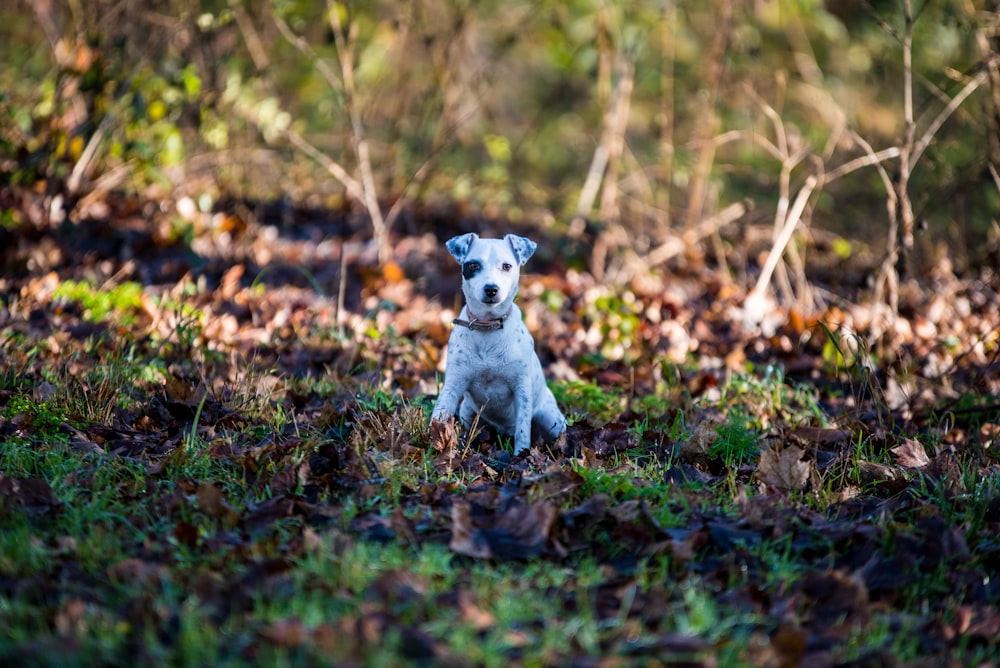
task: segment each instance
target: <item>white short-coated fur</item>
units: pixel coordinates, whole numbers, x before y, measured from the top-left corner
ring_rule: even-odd
[[[514,301],[518,288],[520,269],[536,250],[538,244],[526,238],[508,234],[502,239],[482,239],[473,233],[452,237],[445,246],[463,268],[462,289],[467,302],[449,340],[444,384],[433,411],[433,419],[444,420],[457,413],[466,425],[471,425],[477,415],[500,432],[514,437],[514,453],[518,454],[530,448],[533,426],[539,436],[551,442],[566,430],[566,421],[545,381],[542,366],[535,352],[533,340]]]

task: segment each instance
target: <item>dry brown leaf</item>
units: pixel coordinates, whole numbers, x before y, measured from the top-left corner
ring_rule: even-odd
[[[465,500],[454,500],[451,511],[452,533],[449,548],[454,551],[465,555],[480,558],[490,558],[492,554],[488,544],[481,532],[473,525],[471,517],[471,505]]]
[[[706,421],[698,425],[695,430],[689,438],[680,445],[680,454],[690,456],[698,456],[707,454],[711,446],[719,437],[715,424]]]
[[[472,592],[465,590],[461,590],[458,595],[457,603],[463,621],[470,624],[478,631],[485,631],[495,626],[496,622],[495,616],[490,612],[478,606],[475,601]]]
[[[324,546],[323,538],[311,527],[307,525],[303,528],[302,535],[303,546],[306,554],[315,554],[321,551]]]
[[[791,435],[799,439],[804,443],[810,443],[822,446],[831,446],[841,444],[845,442],[850,438],[851,434],[850,430],[803,426],[795,428],[791,431]]]
[[[308,636],[308,631],[300,619],[294,618],[290,618],[276,621],[259,631],[260,635],[274,644],[285,647],[297,647],[302,645],[306,640]]]
[[[597,457],[593,449],[586,446],[581,446],[581,451],[580,456],[576,461],[585,468],[592,469],[601,469],[601,462]]]
[[[56,630],[63,636],[81,636],[87,634],[90,629],[87,621],[88,617],[88,604],[84,600],[77,598],[73,598],[66,603],[64,607],[55,614],[54,623]]]
[[[906,475],[900,469],[864,460],[858,460],[855,464],[859,480],[864,485],[876,485],[883,488],[898,491],[907,484]]]
[[[983,445],[983,449],[989,449],[1000,441],[1000,424],[990,422],[986,422],[981,427],[979,432]]]
[[[537,556],[545,547],[557,511],[555,506],[548,502],[530,503],[514,503],[498,515],[473,517],[473,508],[467,500],[456,500],[452,507],[452,537],[448,547],[458,553],[479,558],[510,559],[522,559]]]
[[[400,282],[405,279],[405,274],[402,268],[394,261],[387,261],[382,267],[382,275],[388,282],[393,283]]]
[[[128,558],[111,565],[106,571],[110,580],[117,582],[135,584],[146,586],[159,584],[171,578],[169,572],[163,565],[137,558]]]
[[[17,506],[23,508],[29,515],[39,515],[55,511],[61,507],[61,503],[56,497],[49,483],[42,478],[29,478],[9,477],[0,472],[0,510],[8,506]]]
[[[809,480],[811,465],[808,461],[803,461],[804,450],[792,444],[779,451],[775,451],[769,448],[762,451],[758,470],[758,476],[761,481],[778,489],[788,491],[803,489]]]
[[[445,452],[449,450],[456,449],[458,445],[458,436],[456,420],[453,418],[444,421],[436,419],[432,419],[430,425],[430,440],[432,447],[441,452]]]
[[[212,483],[207,482],[199,485],[197,492],[198,508],[207,515],[228,525],[234,525],[239,519],[239,514],[225,499],[221,490]]]
[[[905,467],[922,468],[928,465],[930,461],[922,444],[918,440],[906,438],[899,446],[890,450],[898,464]]]

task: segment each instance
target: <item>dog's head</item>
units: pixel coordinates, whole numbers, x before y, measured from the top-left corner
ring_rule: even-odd
[[[463,291],[473,317],[487,319],[505,317],[517,293],[520,269],[535,252],[538,244],[526,238],[510,234],[501,239],[481,239],[474,232],[452,238],[445,245],[462,267]]]

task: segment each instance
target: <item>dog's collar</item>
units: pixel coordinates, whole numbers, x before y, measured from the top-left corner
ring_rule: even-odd
[[[474,316],[469,320],[458,318],[453,319],[453,324],[459,326],[465,327],[473,331],[486,332],[495,331],[503,328],[505,320],[511,315],[509,310],[505,315],[494,319],[481,319]]]

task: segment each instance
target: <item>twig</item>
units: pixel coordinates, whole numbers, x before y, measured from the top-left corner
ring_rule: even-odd
[[[941,111],[931,123],[914,146],[910,163],[911,169],[915,165],[942,125],[957,109],[965,99],[987,80],[988,72],[984,69],[965,85],[962,89]]]
[[[820,179],[811,174],[800,189],[781,230],[775,239],[759,278],[751,293],[759,298],[763,296],[770,281],[771,276],[801,217],[809,198],[814,190],[820,183]]]
[[[619,55],[618,71],[618,81],[610,115],[606,117],[607,127],[606,141],[608,158],[599,216],[604,220],[621,218],[618,206],[618,183],[622,156],[624,148],[634,81],[634,66],[626,55]]]
[[[319,56],[307,41],[292,30],[286,21],[272,11],[271,16],[272,21],[286,40],[308,58],[312,64],[323,77],[332,90],[339,90],[342,86],[341,82],[335,73],[329,66],[326,61]]]
[[[364,190],[361,184],[355,179],[338,163],[314,146],[297,132],[291,129],[284,129],[280,132],[290,143],[322,166],[337,180],[343,185],[351,197],[361,202],[365,201]],[[252,118],[248,120],[255,121]]]
[[[874,153],[869,145],[865,142],[863,146],[866,150],[866,154],[845,163],[832,170],[825,175],[822,183],[827,184],[861,168],[869,166],[875,166],[887,160],[899,157],[900,153],[899,147],[890,147]],[[860,140],[860,136],[855,134],[854,137],[856,141]],[[891,190],[891,182],[888,184]]]
[[[319,150],[298,133],[290,128],[282,129],[281,133],[290,143],[322,166],[345,187],[349,196],[364,205],[372,222],[373,236],[377,247],[379,262],[385,264],[391,257],[391,249],[388,238],[388,228],[379,204],[371,162],[369,146],[364,136],[360,114],[357,107],[353,57],[353,41],[345,32],[336,6],[328,0],[327,9],[334,37],[341,74],[339,78],[327,64],[304,39],[294,33],[284,20],[272,12],[271,17],[274,24],[285,39],[307,57],[332,89],[342,91],[350,122],[353,141],[361,179],[353,178],[344,167]]]
[[[340,340],[343,340],[346,335],[344,322],[346,310],[345,307],[345,302],[347,275],[347,263],[344,251],[344,241],[343,237],[339,237],[338,295],[337,293],[335,321]]]
[[[704,88],[700,91],[701,103],[693,132],[695,138],[708,139],[714,135],[719,121],[716,104],[726,61],[726,51],[731,32],[734,3],[730,0],[723,0],[717,8],[716,30],[704,60],[706,64],[704,79]],[[688,209],[685,219],[685,227],[694,227],[702,217],[712,169],[715,161],[716,146],[712,141],[707,141],[701,146],[692,171],[688,196]]]
[[[77,193],[82,184],[84,174],[96,155],[101,143],[110,124],[116,120],[118,111],[124,104],[124,96],[118,96],[118,101],[105,114],[76,163],[67,181],[67,190],[71,195]],[[134,80],[134,75],[121,85],[119,91],[129,90]]]
[[[345,104],[350,118],[361,177],[363,200],[370,216],[373,228],[373,236],[376,243],[379,261],[383,265],[392,258],[392,250],[389,243],[388,232],[377,197],[371,163],[368,143],[364,136],[360,113],[357,109],[353,59],[353,46],[345,33],[340,18],[338,8],[332,1],[328,0],[327,8],[341,70]]]
[[[897,196],[900,209],[900,221],[902,225],[902,239],[901,250],[906,258],[913,244],[913,236],[914,216],[908,190],[910,176],[912,171],[912,160],[916,130],[913,109],[912,58],[913,25],[912,0],[903,0],[904,18],[903,51],[903,84],[905,137],[900,152],[900,165]]]
[[[586,218],[592,210],[602,183],[607,175],[601,205],[601,216],[606,217],[614,203],[614,198],[616,187],[615,161],[619,160],[624,146],[624,134],[627,127],[628,110],[630,106],[633,77],[632,63],[622,56],[619,65],[619,77],[611,99],[604,114],[601,140],[594,153],[577,205],[577,217]]]
[[[1000,174],[997,169],[996,166],[991,163],[988,166],[989,171],[993,179],[995,185],[1000,192]]]
[[[270,63],[267,52],[263,45],[258,32],[255,28],[246,10],[238,0],[229,0],[228,4],[238,27],[243,37],[250,55],[255,67],[259,72],[267,69]]]
[[[733,203],[715,215],[700,222],[695,228],[684,231],[681,235],[670,239],[648,253],[644,263],[650,267],[656,266],[681,253],[687,248],[704,238],[713,234],[723,227],[741,218],[746,212],[746,206],[741,203]]]
[[[582,189],[577,203],[576,214],[578,218],[586,218],[593,207],[608,161],[608,150],[603,140],[596,148]]]
[[[89,140],[84,150],[76,162],[72,171],[67,180],[66,185],[68,192],[72,195],[77,193],[82,183],[83,177],[86,170],[95,156],[106,131],[111,122],[113,117],[113,113],[107,113],[101,121],[94,133]]]
[[[674,142],[674,86],[675,46],[674,27],[678,25],[676,1],[671,0],[663,0],[661,7],[661,20],[660,24],[662,32],[660,42],[661,57],[660,74],[661,93],[659,101],[658,120],[660,128],[660,153],[659,164],[656,174],[657,196],[653,199],[656,206],[664,213],[664,228],[668,228],[671,220],[670,208],[672,197]]]

